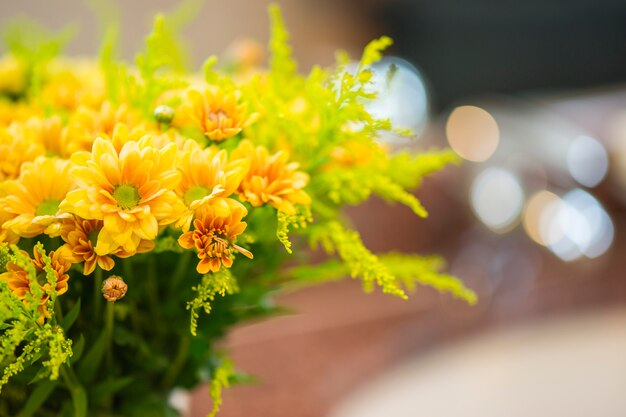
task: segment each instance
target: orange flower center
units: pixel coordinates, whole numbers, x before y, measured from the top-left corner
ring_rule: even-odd
[[[117,202],[119,207],[123,209],[129,209],[134,207],[138,205],[141,198],[139,193],[137,187],[129,184],[119,184],[113,192],[113,196]]]
[[[209,120],[213,122],[219,122],[221,119],[228,118],[228,114],[222,110],[220,109],[216,111],[211,111],[208,115]]]

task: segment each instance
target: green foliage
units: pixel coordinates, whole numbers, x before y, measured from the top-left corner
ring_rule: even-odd
[[[155,101],[161,94],[170,89],[182,87],[186,84],[178,74],[182,74],[185,68],[185,56],[184,49],[176,34],[176,27],[171,20],[160,14],[155,17],[152,33],[147,36],[145,50],[137,55],[135,60],[140,77],[139,79],[133,75],[128,76],[128,88],[131,92],[131,100],[137,108],[141,109],[149,116],[152,112]]]
[[[458,155],[448,148],[444,150],[433,150],[415,155],[407,152],[401,152],[391,157],[386,173],[392,181],[407,189],[414,189],[420,186],[423,179],[427,176],[438,171],[451,164],[458,165],[461,161]]]
[[[29,95],[36,98],[44,81],[47,64],[61,52],[74,35],[77,27],[69,26],[56,33],[48,30],[36,22],[26,19],[12,20],[4,31],[4,42],[12,55],[22,63],[27,77],[27,87]]]
[[[191,301],[187,302],[187,309],[191,311],[190,330],[192,335],[196,336],[198,324],[197,322],[199,315],[198,310],[202,309],[206,314],[210,314],[212,309],[212,303],[218,295],[223,297],[228,294],[235,294],[238,290],[238,286],[236,280],[228,269],[223,268],[216,272],[210,273],[203,275],[200,284],[191,288],[196,292],[196,296]]]
[[[228,388],[230,384],[230,380],[236,376],[233,367],[232,361],[228,359],[223,359],[221,364],[215,369],[209,387],[209,392],[213,402],[213,406],[211,411],[207,417],[215,417],[221,407],[222,401],[222,392],[223,388]]]
[[[443,293],[449,293],[456,297],[465,301],[470,305],[474,305],[477,301],[477,296],[473,291],[465,287],[459,279],[451,275],[439,272],[445,265],[444,261],[438,256],[424,257],[409,254],[389,253],[379,256],[379,260],[387,267],[388,271],[400,280],[405,288],[411,292],[416,290],[416,283],[423,285],[429,286]]]
[[[291,48],[288,43],[289,35],[284,23],[281,10],[278,5],[273,4],[269,6],[270,24],[270,41],[269,48],[271,53],[270,66],[272,77],[280,81],[288,81],[296,75],[297,68],[297,64],[293,58]]]
[[[382,58],[382,54],[387,48],[393,44],[392,39],[386,36],[382,36],[369,42],[364,49],[362,57],[360,61],[360,67],[365,67],[377,62]]]
[[[333,221],[319,228],[313,235],[313,245],[320,244],[329,254],[336,252],[345,264],[352,278],[358,278],[362,281],[365,292],[371,292],[376,285],[381,288],[383,292],[406,299],[406,295],[400,286],[397,279],[390,273],[385,265],[370,251],[364,246],[358,232],[346,229],[338,221]]]
[[[296,214],[290,215],[283,212],[277,211],[277,230],[276,235],[280,243],[282,243],[288,253],[292,253],[291,245],[288,235],[291,228],[298,229],[302,229],[306,228],[308,224],[312,222],[313,220],[310,208],[307,206],[298,206]]]
[[[7,258],[11,262],[22,267],[26,272],[30,290],[23,301],[19,299],[0,275],[0,327],[2,331],[0,338],[0,365],[2,369],[2,376],[0,380],[0,390],[13,377],[38,361],[45,372],[38,377],[47,377],[51,380],[56,380],[59,376],[59,371],[63,364],[68,363],[72,353],[72,341],[66,338],[62,328],[54,324],[54,318],[46,323],[40,324],[39,300],[44,295],[37,278],[36,273],[28,257],[21,252],[16,246],[12,247],[9,253],[7,244],[3,244],[0,250],[0,256]],[[42,245],[37,243],[35,249],[42,254],[46,279],[53,287],[47,294],[50,298],[45,307],[53,309],[57,294],[55,290],[56,278],[50,264],[50,258],[46,255]]]

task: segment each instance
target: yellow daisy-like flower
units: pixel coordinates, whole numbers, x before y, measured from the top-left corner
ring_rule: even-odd
[[[182,175],[182,179],[176,191],[187,207],[187,211],[175,225],[181,227],[185,232],[189,230],[194,215],[200,207],[210,202],[219,215],[226,216],[230,210],[230,205],[222,199],[232,195],[238,188],[249,167],[249,162],[245,160],[229,161],[225,150],[220,150],[214,147],[203,149],[194,140],[188,140],[184,145],[179,157],[178,167]]]
[[[14,102],[0,96],[0,127],[7,127],[16,122],[23,122],[34,116],[41,116],[43,113],[42,109],[38,107],[36,103],[22,101]]]
[[[53,237],[60,234],[62,219],[69,217],[66,213],[59,212],[59,204],[74,187],[69,171],[71,166],[69,161],[56,158],[39,157],[33,162],[24,163],[18,179],[7,181],[1,185],[2,190],[5,195],[0,206],[7,212],[15,216],[4,223],[3,227],[22,237],[33,237],[43,233]]]
[[[271,155],[265,147],[260,146],[256,147],[249,140],[243,140],[231,155],[232,159],[247,159],[251,163],[249,171],[240,186],[238,192],[241,199],[248,202],[255,207],[264,204],[269,204],[287,214],[296,214],[295,204],[302,204],[307,205],[311,203],[310,197],[303,189],[309,181],[309,176],[305,173],[297,170],[300,164],[293,162],[289,163],[289,155],[283,151]]]
[[[35,140],[22,123],[13,123],[7,129],[0,128],[0,180],[14,179],[19,176],[21,166],[25,162],[34,161],[37,157],[45,155],[45,149],[41,142]]]
[[[103,227],[98,235],[95,253],[101,256],[116,253],[120,248],[127,253],[136,253],[143,240],[151,241],[155,239],[161,226],[173,223],[184,213],[185,207],[174,191],[180,181],[181,175],[175,166],[177,149],[173,143],[159,150],[153,146],[150,136],[145,136],[140,140],[126,142],[118,153],[110,140],[99,138],[95,140],[91,153],[76,153],[72,160],[76,166],[72,168],[71,173],[79,188],[69,193],[61,205],[61,209],[88,220],[103,220]]]
[[[52,62],[49,69],[47,81],[43,87],[41,93],[41,99],[47,104],[70,111],[74,111],[80,106],[98,107],[104,99],[105,95],[105,83],[98,66],[91,61],[87,61],[78,59],[62,60],[59,59]]]
[[[223,266],[228,268],[232,266],[233,260],[233,251],[239,252],[249,258],[253,257],[251,252],[235,244],[236,237],[244,231],[248,223],[241,221],[248,211],[241,204],[229,199],[231,203],[231,209],[229,214],[221,217],[211,205],[203,206],[198,216],[194,222],[194,230],[185,233],[179,237],[178,242],[185,249],[195,248],[200,261],[195,269],[201,274],[205,274],[210,271],[217,272]]]
[[[12,262],[8,262],[6,266],[7,272],[0,274],[0,280],[6,282],[8,286],[15,295],[25,303],[27,303],[27,294],[32,293],[27,271],[20,266]],[[37,246],[33,251],[33,257],[30,261],[34,268],[37,275],[37,282],[42,293],[41,297],[38,301],[38,310],[40,314],[38,321],[42,324],[46,317],[51,317],[45,305],[49,298],[49,293],[52,288],[46,277],[45,266],[42,256]],[[71,264],[67,259],[67,255],[63,249],[47,253],[51,259],[50,265],[56,278],[55,290],[59,296],[67,292],[69,276],[66,272],[70,269]],[[26,252],[22,253],[30,258]]]
[[[98,255],[95,251],[98,235],[103,226],[103,222],[99,220],[87,220],[76,217],[65,222],[61,231],[61,238],[66,242],[64,247],[66,255],[72,263],[79,263],[84,262],[83,269],[83,275],[90,275],[98,265],[101,269],[108,271],[114,267],[115,262],[111,256],[107,255]],[[143,253],[152,250],[154,246],[154,242],[146,240],[142,240],[135,252],[130,253],[123,251],[121,247],[112,254],[121,258],[129,257],[137,253]]]
[[[10,229],[4,227],[4,223],[16,217],[16,215],[6,212],[3,208],[3,199],[0,199],[0,243],[4,243],[15,244],[19,242],[19,236]]]
[[[183,105],[182,109],[186,116],[209,138],[215,141],[221,141],[237,134],[253,123],[258,119],[258,113],[247,114],[245,105],[239,104],[239,99],[240,93],[237,91],[226,93],[218,89],[212,88],[208,88],[203,91],[193,89],[188,92],[188,104]]]
[[[107,255],[101,256],[95,253],[94,247],[96,244],[98,234],[103,225],[102,221],[96,220],[87,220],[76,218],[63,227],[61,234],[62,239],[66,242],[65,246],[68,256],[72,263],[77,263],[84,262],[83,271],[84,276],[92,273],[97,265],[104,270],[108,271],[112,269],[115,263],[111,256]]]
[[[14,95],[21,93],[25,89],[27,82],[27,74],[25,66],[22,62],[10,54],[0,58],[0,93]]]
[[[140,122],[140,118],[138,114],[132,110],[125,104],[117,106],[106,100],[99,108],[95,109],[81,105],[72,115],[64,133],[67,146],[66,152],[71,154],[78,151],[88,151],[92,148],[93,142],[96,137],[109,136],[114,136],[114,130],[120,123],[138,128],[143,127],[144,123]]]

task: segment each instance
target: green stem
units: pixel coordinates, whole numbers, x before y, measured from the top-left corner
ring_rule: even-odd
[[[187,250],[179,257],[179,261],[177,266],[172,276],[170,283],[170,287],[172,290],[177,288],[182,279],[185,277],[192,255],[192,251]]]
[[[57,323],[61,323],[63,320],[63,315],[62,308],[58,299],[56,301],[55,299],[54,306],[55,318]]]
[[[94,280],[94,294],[93,307],[94,313],[93,317],[96,318],[100,317],[101,313],[101,308],[103,296],[102,295],[103,271],[99,266],[96,266]]]
[[[115,302],[107,302],[106,306],[105,323],[106,345],[106,352],[107,369],[111,369],[113,363],[112,340],[114,324],[114,316]]]
[[[162,381],[161,386],[164,389],[171,389],[184,365],[187,359],[191,338],[187,333],[180,341],[176,355],[172,363]]]
[[[157,320],[160,315],[158,291],[157,284],[159,278],[157,275],[157,269],[155,256],[148,259],[147,272],[147,279],[146,286],[148,298],[149,305],[152,316],[153,319]]]

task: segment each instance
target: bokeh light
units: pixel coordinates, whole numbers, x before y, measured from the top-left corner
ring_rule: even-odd
[[[575,180],[586,187],[593,187],[600,183],[605,176],[608,170],[608,156],[604,147],[600,142],[593,138],[588,136],[579,136],[572,142],[567,151],[567,166],[570,173]]]
[[[524,193],[518,177],[508,170],[501,168],[491,167],[486,169],[475,178],[470,191],[470,196],[472,208],[483,223],[491,229],[497,232],[504,232],[511,229],[514,225],[523,207],[524,201]]]
[[[532,196],[526,207],[524,219],[525,228],[529,236],[537,242],[548,247],[555,255],[566,261],[572,261],[582,257],[593,258],[600,256],[608,250],[613,240],[614,234],[614,228],[611,218],[599,202],[590,194],[580,189],[575,189],[568,192],[561,198],[547,191],[542,191]]]
[[[454,109],[448,118],[446,126],[446,135],[449,143],[452,149],[463,158],[470,161],[479,162],[485,161],[491,157],[497,149],[500,137],[500,134],[497,122],[491,114],[482,108],[474,106],[461,106]]]
[[[545,222],[547,209],[550,207],[556,207],[556,203],[560,202],[559,197],[555,194],[546,190],[543,190],[536,193],[529,198],[526,204],[524,211],[523,222],[524,228],[531,239],[537,243],[545,246],[549,244],[545,239],[542,233],[543,223]]]
[[[385,57],[373,65],[372,89],[378,96],[366,105],[368,111],[374,116],[381,119],[388,119],[395,128],[410,130],[414,135],[419,136],[427,126],[429,109],[427,92],[422,75],[412,64],[400,58],[394,57]],[[383,139],[389,141],[406,141],[407,139],[391,132],[383,132]]]

